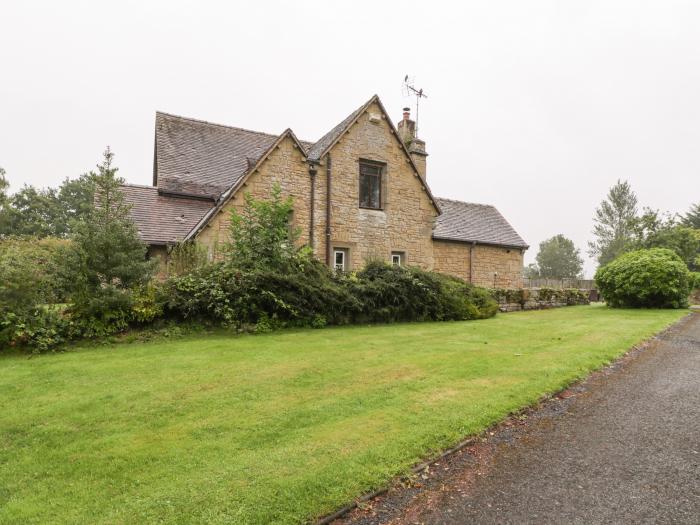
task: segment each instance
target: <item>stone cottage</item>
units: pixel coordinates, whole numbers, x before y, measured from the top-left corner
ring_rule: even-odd
[[[283,194],[294,197],[293,223],[301,232],[300,242],[311,247],[315,255],[328,265],[344,271],[360,268],[368,258],[379,258],[395,264],[414,265],[450,274],[482,286],[516,288],[522,285],[523,252],[529,247],[494,206],[434,197],[426,180],[426,144],[415,136],[415,123],[406,107],[397,128],[392,122],[378,96],[374,96],[314,143],[299,140],[289,128],[278,136],[157,112],[152,186],[123,185],[142,239],[149,245],[149,254],[166,259],[169,248],[181,241],[193,240],[214,253],[218,244],[226,241],[231,207],[243,207],[246,192],[257,198],[268,198],[273,184],[279,183]]]

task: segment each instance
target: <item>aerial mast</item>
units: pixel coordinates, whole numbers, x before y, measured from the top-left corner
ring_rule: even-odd
[[[405,75],[404,82],[404,96],[416,96],[416,106],[415,129],[415,134],[416,138],[418,137],[419,119],[419,104],[421,98],[427,98],[427,94],[425,94],[422,88],[418,89],[419,88],[414,87],[414,80],[407,75]]]

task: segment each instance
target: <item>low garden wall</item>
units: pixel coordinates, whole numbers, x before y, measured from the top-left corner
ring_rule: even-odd
[[[499,310],[502,312],[543,309],[577,305],[585,305],[590,304],[590,290],[568,289],[538,288],[526,288],[524,289],[493,289],[492,293],[499,305]]]

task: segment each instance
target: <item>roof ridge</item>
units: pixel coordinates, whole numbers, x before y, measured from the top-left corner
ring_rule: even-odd
[[[488,207],[495,208],[495,206],[491,204],[486,204],[467,201],[463,201],[455,199],[440,197],[435,197],[435,199],[442,201],[457,203],[462,204],[466,204],[478,206]]]
[[[374,94],[371,98],[358,107],[340,121],[321,137],[317,141],[313,142],[309,150],[309,157],[314,160],[320,160],[324,153],[330,149],[338,140],[342,135],[363,112],[376,100],[378,100],[378,95]]]
[[[156,110],[156,114],[165,115],[165,116],[175,118],[192,122],[214,126],[241,131],[262,135],[270,137],[278,137],[281,135],[271,133],[258,131],[240,127],[217,123],[201,119],[198,119]]]
[[[156,186],[150,185],[146,185],[131,183],[126,182],[120,185],[123,187],[125,186],[129,187],[133,187],[140,188],[157,190],[158,189]]]

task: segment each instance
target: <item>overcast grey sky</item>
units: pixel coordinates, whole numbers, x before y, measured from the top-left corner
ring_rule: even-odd
[[[400,88],[407,72],[430,97],[421,105],[420,128],[428,150],[428,181],[437,196],[495,204],[531,246],[525,262],[533,260],[539,241],[562,232],[585,252],[594,208],[617,178],[630,180],[643,205],[684,213],[700,196],[700,1],[582,1],[378,2],[296,2],[67,1],[3,1],[0,5],[0,160],[15,190],[23,184],[53,185],[93,168],[107,143],[115,152],[121,175],[134,184],[151,182],[155,110],[274,133],[291,127],[301,139],[316,140],[374,93],[379,94],[395,122],[408,102]],[[595,267],[587,260],[588,276]]]

